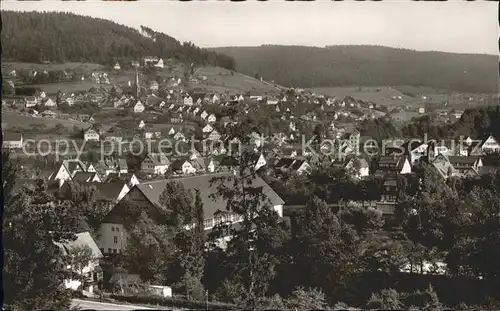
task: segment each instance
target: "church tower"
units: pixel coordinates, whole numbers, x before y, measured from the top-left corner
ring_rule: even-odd
[[[433,162],[436,155],[435,154],[435,145],[434,141],[430,141],[429,143],[428,141],[427,156],[427,163],[431,163]]]
[[[140,90],[139,80],[137,66],[135,69],[135,98],[139,100]]]

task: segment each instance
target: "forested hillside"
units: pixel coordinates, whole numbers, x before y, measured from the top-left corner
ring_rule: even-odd
[[[389,86],[400,85],[425,86],[462,92],[485,93],[498,93],[498,57],[489,55],[476,55],[435,52],[421,52],[409,50],[375,46],[333,46],[324,48],[297,46],[277,46],[265,45],[258,47],[224,47],[213,49],[218,52],[224,53],[235,58],[237,70],[251,76],[260,75],[266,80],[273,80],[277,83],[288,86],[301,87],[362,86]]]
[[[142,31],[148,35],[141,34],[138,30],[106,20],[58,12],[43,13],[37,12],[22,12],[2,11],[2,49],[4,61],[38,62],[48,61],[55,62],[86,62],[104,64],[108,64],[118,61],[128,62],[146,56],[157,56],[165,58],[174,58],[185,62],[199,64],[208,64],[233,69],[235,61],[230,57],[211,51],[199,48],[190,42],[182,43],[171,37],[162,33],[158,33],[143,26]]]

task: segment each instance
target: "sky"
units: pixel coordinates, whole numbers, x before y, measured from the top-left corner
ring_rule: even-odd
[[[375,2],[357,2],[351,1],[333,2],[320,0],[313,2],[289,2],[274,0],[266,2],[249,1],[238,3],[212,0],[185,2],[163,0],[140,0],[133,2],[117,2],[93,0],[79,1],[68,1],[52,0],[30,1],[2,0],[2,10],[33,11],[65,11],[77,14],[107,19],[129,26],[137,28],[142,25],[167,34],[181,41],[190,41],[201,47],[240,46],[258,46],[264,44],[321,46],[336,45],[378,45],[411,49],[422,51],[438,51],[462,53],[474,53],[498,55],[498,39],[500,34],[498,22],[498,4],[494,1],[481,1],[467,2],[458,0],[443,2],[418,2],[402,0]]]

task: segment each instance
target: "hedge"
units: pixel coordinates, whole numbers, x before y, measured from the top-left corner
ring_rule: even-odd
[[[135,303],[157,305],[185,308],[192,309],[207,309],[207,303],[203,301],[198,301],[188,300],[176,298],[171,298],[158,296],[144,295],[117,295],[113,294],[109,297],[118,301],[122,301],[131,303]],[[208,309],[215,310],[234,310],[239,308],[235,305],[221,302],[212,302],[208,301]]]

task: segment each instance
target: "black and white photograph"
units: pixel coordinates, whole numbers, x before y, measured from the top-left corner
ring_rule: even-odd
[[[293,1],[41,0],[35,1],[1,0],[2,252],[2,310],[293,310],[500,310],[500,77],[498,3],[494,1]]]

